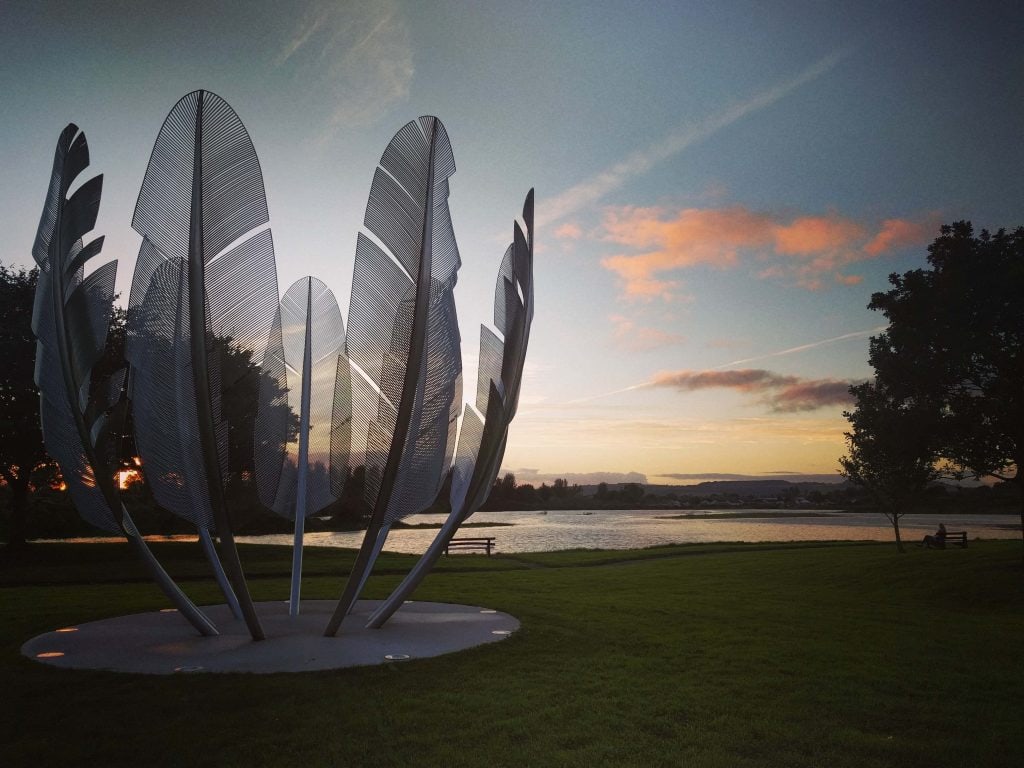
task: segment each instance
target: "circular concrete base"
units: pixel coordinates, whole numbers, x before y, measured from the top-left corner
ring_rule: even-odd
[[[337,602],[329,600],[303,601],[299,617],[289,617],[287,602],[259,602],[256,607],[267,639],[254,643],[243,622],[234,619],[226,605],[206,606],[202,609],[220,631],[217,637],[201,637],[174,609],[119,617],[67,627],[35,637],[22,645],[21,652],[30,658],[59,667],[150,674],[218,672],[246,672],[255,673],[298,672],[387,663],[446,654],[506,638],[520,626],[513,616],[479,607],[427,602],[408,602],[380,629],[365,629],[366,622],[381,601],[359,600],[334,639],[322,635]]]

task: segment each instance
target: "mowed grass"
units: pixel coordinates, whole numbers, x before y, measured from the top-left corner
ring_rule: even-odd
[[[18,649],[26,639],[59,626],[160,607],[167,604],[116,545],[55,545],[33,548],[36,565],[19,560],[0,565],[0,763],[4,766],[645,766],[1024,766],[1024,577],[1020,542],[972,542],[968,550],[896,552],[893,545],[697,545],[611,553],[580,552],[446,558],[416,594],[417,599],[485,605],[517,615],[523,628],[508,640],[445,657],[310,674],[144,676],[61,670],[23,658]],[[287,549],[250,547],[242,549],[255,600],[284,599],[290,562]],[[304,598],[337,598],[352,553],[310,549]],[[199,603],[219,601],[190,544],[165,544],[157,551]],[[368,585],[368,597],[383,597],[412,560],[388,554]]]

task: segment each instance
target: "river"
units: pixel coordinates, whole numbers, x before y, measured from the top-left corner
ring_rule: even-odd
[[[461,537],[494,536],[498,552],[514,553],[576,549],[631,549],[678,543],[860,540],[893,541],[893,529],[884,516],[874,514],[808,510],[793,511],[785,510],[575,510],[540,512],[479,512],[469,520],[474,523],[504,523],[512,525],[464,528],[460,533]],[[967,530],[969,539],[1020,538],[1020,517],[1008,514],[958,515],[913,514],[901,518],[901,534],[906,543],[916,542],[944,521],[949,531]],[[436,529],[394,529],[385,544],[386,551],[421,554],[436,534]],[[304,543],[313,546],[359,547],[363,532],[307,532]],[[291,535],[236,536],[239,542],[291,545]],[[409,524],[443,522],[443,515],[420,514],[405,519]]]

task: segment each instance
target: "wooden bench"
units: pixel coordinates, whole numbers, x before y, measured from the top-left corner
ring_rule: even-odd
[[[491,556],[491,551],[495,546],[495,537],[478,537],[474,538],[454,538],[449,541],[445,548],[445,555],[449,555],[452,549],[458,550],[463,549],[480,549],[485,550],[487,555]]]
[[[945,540],[946,544],[950,544],[954,543],[963,548],[967,548],[967,531],[948,531]]]

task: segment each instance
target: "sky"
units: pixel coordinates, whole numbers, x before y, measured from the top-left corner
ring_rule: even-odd
[[[268,2],[58,2],[7,0],[1,4],[0,215],[4,264],[28,265],[58,135],[73,120],[89,137],[93,172],[104,172],[104,194],[96,234],[106,235],[105,257],[119,260],[118,288],[126,299],[140,238],[129,222],[158,128],[178,98],[200,87],[231,103],[252,136],[264,173],[282,294],[298,278],[314,274],[331,288],[346,313],[355,245],[375,167],[393,133],[424,113],[442,118],[457,160],[449,203],[463,261],[455,294],[462,330],[467,400],[473,396],[480,323],[491,323],[494,277],[528,189],[536,188],[535,315],[519,412],[512,424],[503,468],[522,482],[642,480],[669,484],[730,477],[838,476],[849,384],[869,379],[868,337],[884,328],[884,318],[866,308],[873,292],[886,290],[888,274],[926,266],[926,249],[943,224],[964,218],[990,230],[1024,225],[1022,125],[1024,121],[1024,19],[1015,3],[644,2]]]

